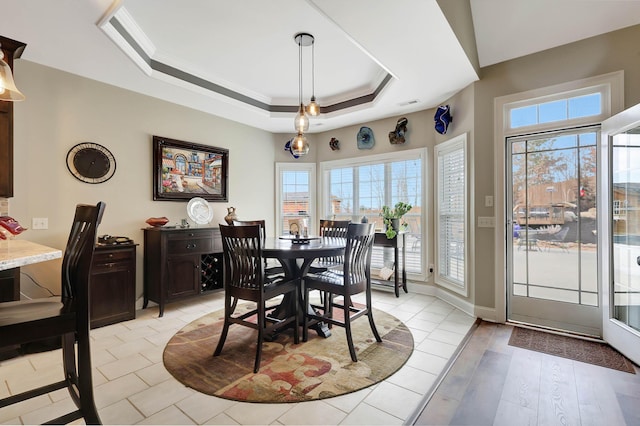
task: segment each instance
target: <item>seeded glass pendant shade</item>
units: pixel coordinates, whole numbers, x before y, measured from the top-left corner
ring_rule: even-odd
[[[306,138],[303,134],[299,132],[293,140],[291,144],[291,150],[293,154],[299,156],[306,155],[309,151],[309,146],[308,142]]]
[[[299,133],[303,133],[308,131],[309,125],[309,120],[305,113],[303,104],[300,104],[300,107],[298,113],[295,118],[294,126],[296,131]]]
[[[309,104],[307,107],[307,111],[309,115],[314,116],[318,116],[320,113],[320,108],[316,101],[316,100],[315,96],[312,96]]]
[[[25,99],[25,97],[17,88],[14,81],[12,74],[11,69],[8,64],[4,60],[4,54],[0,49],[0,100],[5,101],[21,101]]]

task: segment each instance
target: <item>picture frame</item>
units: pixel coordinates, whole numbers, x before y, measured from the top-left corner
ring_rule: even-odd
[[[153,135],[153,200],[160,201],[187,201],[194,197],[200,197],[206,200],[216,202],[228,202],[228,179],[229,153],[227,149],[172,139]]]

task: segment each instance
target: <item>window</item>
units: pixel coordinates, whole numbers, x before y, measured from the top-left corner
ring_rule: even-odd
[[[321,218],[359,222],[365,216],[369,222],[375,223],[377,229],[383,230],[383,222],[379,214],[383,205],[393,206],[400,201],[413,205],[412,210],[403,217],[402,223],[406,224],[406,271],[417,279],[424,279],[425,275],[424,259],[425,251],[421,243],[424,239],[423,224],[425,220],[423,207],[424,193],[425,160],[426,150],[419,149],[387,154],[325,162],[321,164],[322,181]],[[372,266],[379,269],[391,260],[380,247],[375,247],[372,259]]]
[[[314,163],[276,163],[276,178],[277,182],[276,201],[276,235],[281,235],[289,233],[289,222],[298,220],[303,217],[308,216],[310,225],[309,233],[315,233],[315,201],[316,197],[315,190],[316,187],[315,178],[316,171]]]
[[[436,168],[436,243],[436,260],[435,283],[465,296],[469,295],[468,291],[466,271],[467,247],[467,195],[466,156],[466,133],[446,142],[440,144],[435,147]]]

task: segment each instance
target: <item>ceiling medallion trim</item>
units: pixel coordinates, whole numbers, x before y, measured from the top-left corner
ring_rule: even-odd
[[[152,72],[154,71],[193,85],[205,90],[234,100],[270,113],[297,113],[300,105],[273,105],[256,99],[187,72],[154,59],[129,31],[128,27],[132,25],[136,28],[136,32],[140,32],[132,19],[122,6],[118,11],[98,25],[109,38],[135,63],[141,68],[144,73],[151,77],[156,78]],[[386,74],[374,91],[370,93],[326,106],[321,106],[319,111],[323,114],[334,113],[350,108],[366,104],[373,103],[383,90],[392,81],[393,76],[385,70]],[[153,45],[148,41],[147,48],[153,50]],[[146,36],[141,37],[146,41]],[[127,25],[122,21],[128,21]]]

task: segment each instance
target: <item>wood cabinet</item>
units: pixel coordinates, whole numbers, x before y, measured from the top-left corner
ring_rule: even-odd
[[[144,228],[144,299],[143,308],[147,307],[149,300],[159,304],[159,317],[163,316],[165,304],[171,301],[223,288],[222,273],[222,244],[219,228]]]
[[[8,102],[0,101],[0,163],[3,167],[0,167],[0,197],[8,198],[13,196],[13,102]],[[4,54],[4,60],[10,67],[13,71],[13,60],[19,58],[24,50],[26,44],[4,37],[0,36],[0,45]]]
[[[393,248],[394,264],[394,269],[393,282],[372,278],[372,284],[387,285],[393,285],[395,296],[399,298],[399,289],[403,288],[404,292],[408,293],[406,282],[405,257],[406,249],[405,250],[406,239],[404,233],[399,233],[392,239],[388,239],[384,232],[376,232],[374,239],[374,246]],[[400,250],[402,254],[400,257]]]
[[[94,255],[91,275],[90,312],[92,328],[99,327],[135,318],[135,300],[136,244],[124,244],[122,245],[97,245]]]

